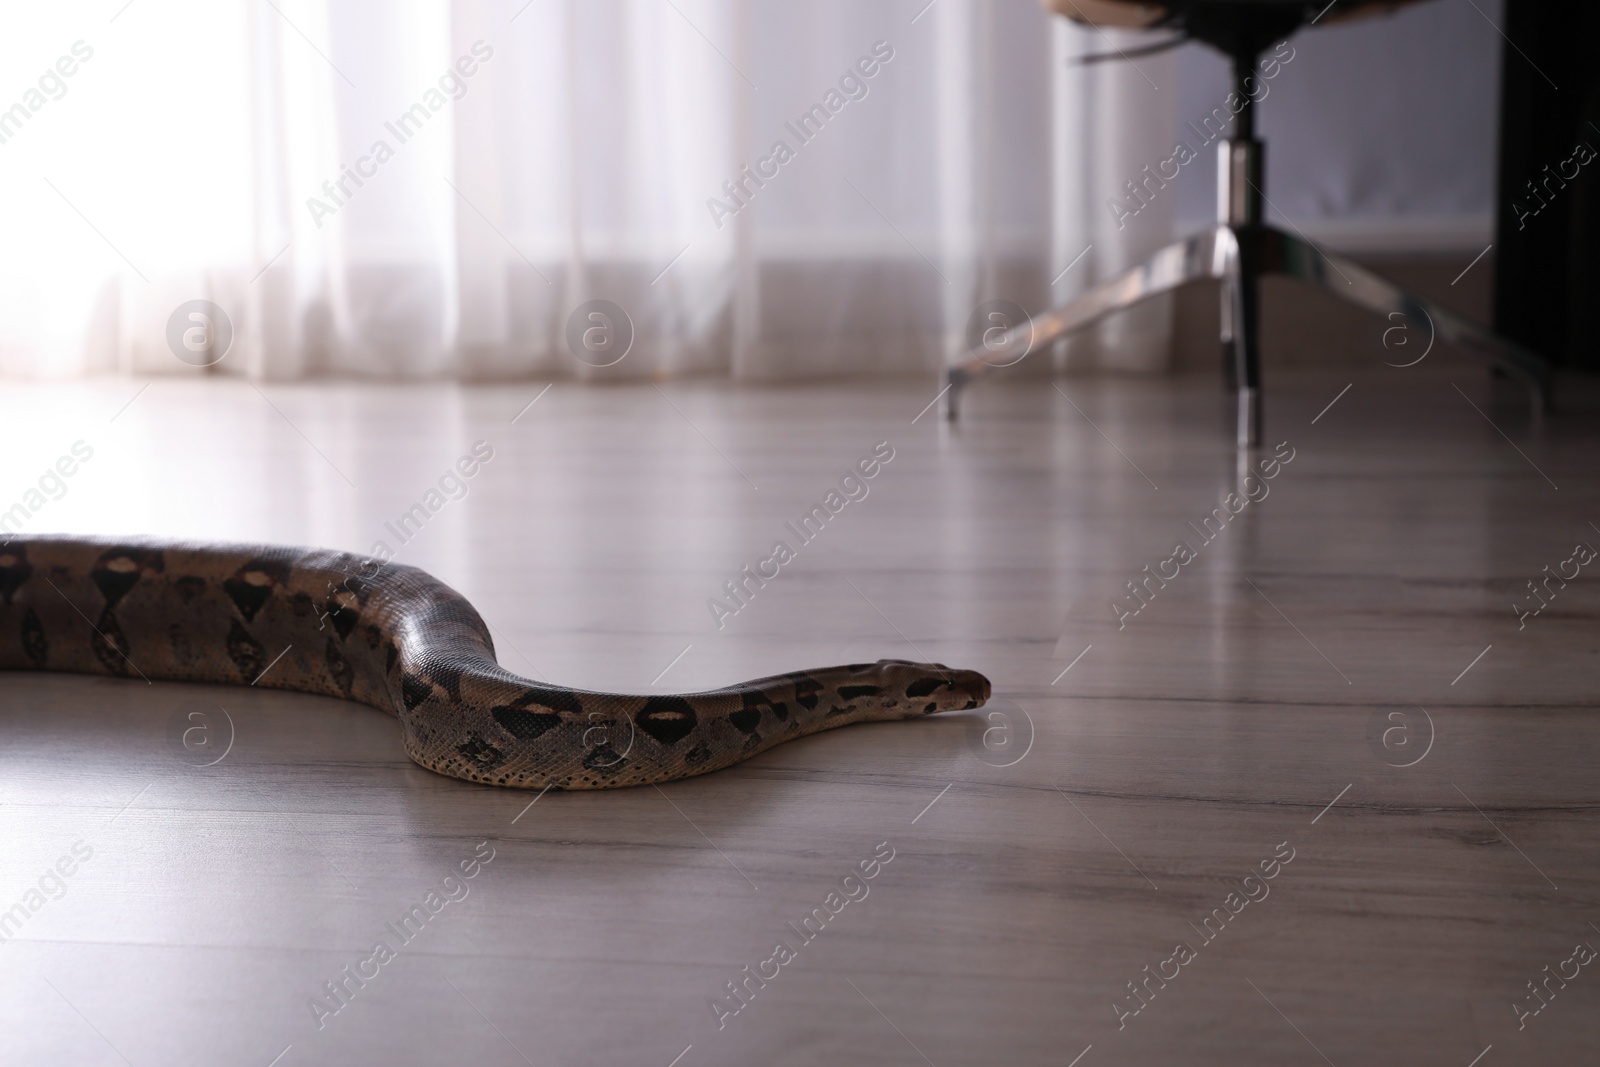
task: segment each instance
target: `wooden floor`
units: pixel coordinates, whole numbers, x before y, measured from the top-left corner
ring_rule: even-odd
[[[79,439],[94,451],[27,529],[167,534],[369,548],[479,439],[494,458],[399,551],[476,602],[511,668],[578,686],[662,692],[875,657],[928,658],[985,671],[996,684],[992,708],[936,720],[854,727],[784,746],[735,769],[664,788],[538,796],[445,780],[407,762],[392,719],[361,705],[262,691],[14,673],[0,698],[0,1063],[97,1065],[438,1063],[499,1065],[1034,1064],[1514,1065],[1597,1062],[1600,970],[1573,959],[1580,942],[1600,948],[1599,565],[1564,564],[1580,541],[1600,546],[1597,429],[1571,418],[1532,428],[1520,397],[1470,365],[1417,366],[1269,380],[1269,440],[1291,458],[1210,541],[1196,529],[1239,483],[1227,401],[1212,380],[983,382],[954,432],[940,423],[927,385],[736,390],[721,383],[483,388],[131,383],[6,388],[0,397],[4,509]],[[895,453],[869,487],[719,631],[707,603],[883,440]],[[1173,575],[1121,628],[1112,606],[1146,567]],[[1516,616],[1546,569],[1578,571],[1538,615]],[[870,881],[844,881],[875,853],[893,855]],[[807,941],[801,923],[817,908],[828,922]],[[395,929],[419,905],[408,940]]]

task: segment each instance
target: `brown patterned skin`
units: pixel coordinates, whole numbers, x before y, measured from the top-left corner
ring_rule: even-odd
[[[851,723],[908,718],[979,706],[988,699],[991,684],[978,673],[895,660],[779,675],[713,691],[675,696],[636,696],[587,692],[523,679],[497,665],[488,628],[464,597],[422,571],[328,550],[61,537],[18,537],[0,546],[0,669],[68,671],[160,680],[257,685],[346,698],[398,714],[406,753],[429,770],[470,781],[516,788],[594,789],[666,782],[724,768],[792,738]]]

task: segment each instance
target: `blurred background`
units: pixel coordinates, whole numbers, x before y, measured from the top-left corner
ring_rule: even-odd
[[[1214,149],[1196,137],[1228,94],[1223,59],[1201,46],[1084,67],[1075,58],[1136,48],[1152,36],[1082,28],[1046,14],[1034,0],[818,0],[805,4],[728,0],[108,0],[104,3],[16,6],[0,39],[0,188],[7,206],[0,314],[0,376],[42,380],[101,374],[221,374],[270,381],[334,375],[376,379],[721,376],[750,381],[932,373],[961,350],[964,323],[978,301],[1002,295],[1032,310],[1059,303],[1215,215]],[[1449,258],[1453,274],[1492,240],[1501,3],[1449,0],[1294,37],[1261,105],[1274,222],[1336,250],[1386,258]],[[1214,365],[1215,332],[1188,327],[1216,303],[1178,294],[1119,317],[1053,353],[1058,366],[1152,372],[1182,364],[1193,332]],[[637,335],[628,358],[603,369],[571,358],[565,332],[573,308],[599,298],[625,308]],[[174,359],[166,335],[173,309],[199,298],[225,309],[235,334],[226,360],[202,369]],[[1168,159],[1181,138],[1200,154],[1131,217],[1113,207],[1144,168]]]

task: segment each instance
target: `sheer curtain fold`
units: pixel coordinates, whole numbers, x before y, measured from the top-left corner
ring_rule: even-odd
[[[114,12],[39,12],[0,51],[14,69],[41,68],[81,37],[95,48],[60,100],[51,100],[0,146],[0,186],[26,205],[0,269],[17,298],[0,307],[0,375],[218,373],[279,380],[333,374],[380,378],[566,376],[585,380],[712,374],[755,380],[929,372],[960,353],[973,307],[996,297],[1039,311],[1139,257],[1171,236],[1171,208],[1160,204],[1119,230],[1104,206],[1146,162],[1170,154],[1172,97],[1145,90],[1171,73],[1169,60],[1074,69],[1065,60],[1104,44],[1047,17],[1032,0],[778,4],[725,0],[175,0]],[[1161,365],[1170,310],[1159,304],[1079,344],[1062,358],[1142,370]],[[215,302],[234,327],[228,357],[206,371],[174,358],[168,336],[173,311],[194,298]],[[620,308],[634,341],[624,358],[573,346],[594,300]]]

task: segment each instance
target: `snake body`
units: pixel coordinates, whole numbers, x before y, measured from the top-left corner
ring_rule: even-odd
[[[66,671],[158,680],[254,685],[344,698],[396,713],[406,753],[425,769],[474,782],[517,788],[591,789],[660,783],[724,768],[792,738],[852,723],[908,718],[980,706],[990,696],[990,682],[979,673],[896,660],[789,673],[701,693],[647,696],[588,692],[522,678],[498,665],[488,627],[464,596],[419,569],[323,549],[58,537],[18,537],[0,547],[0,669]]]

